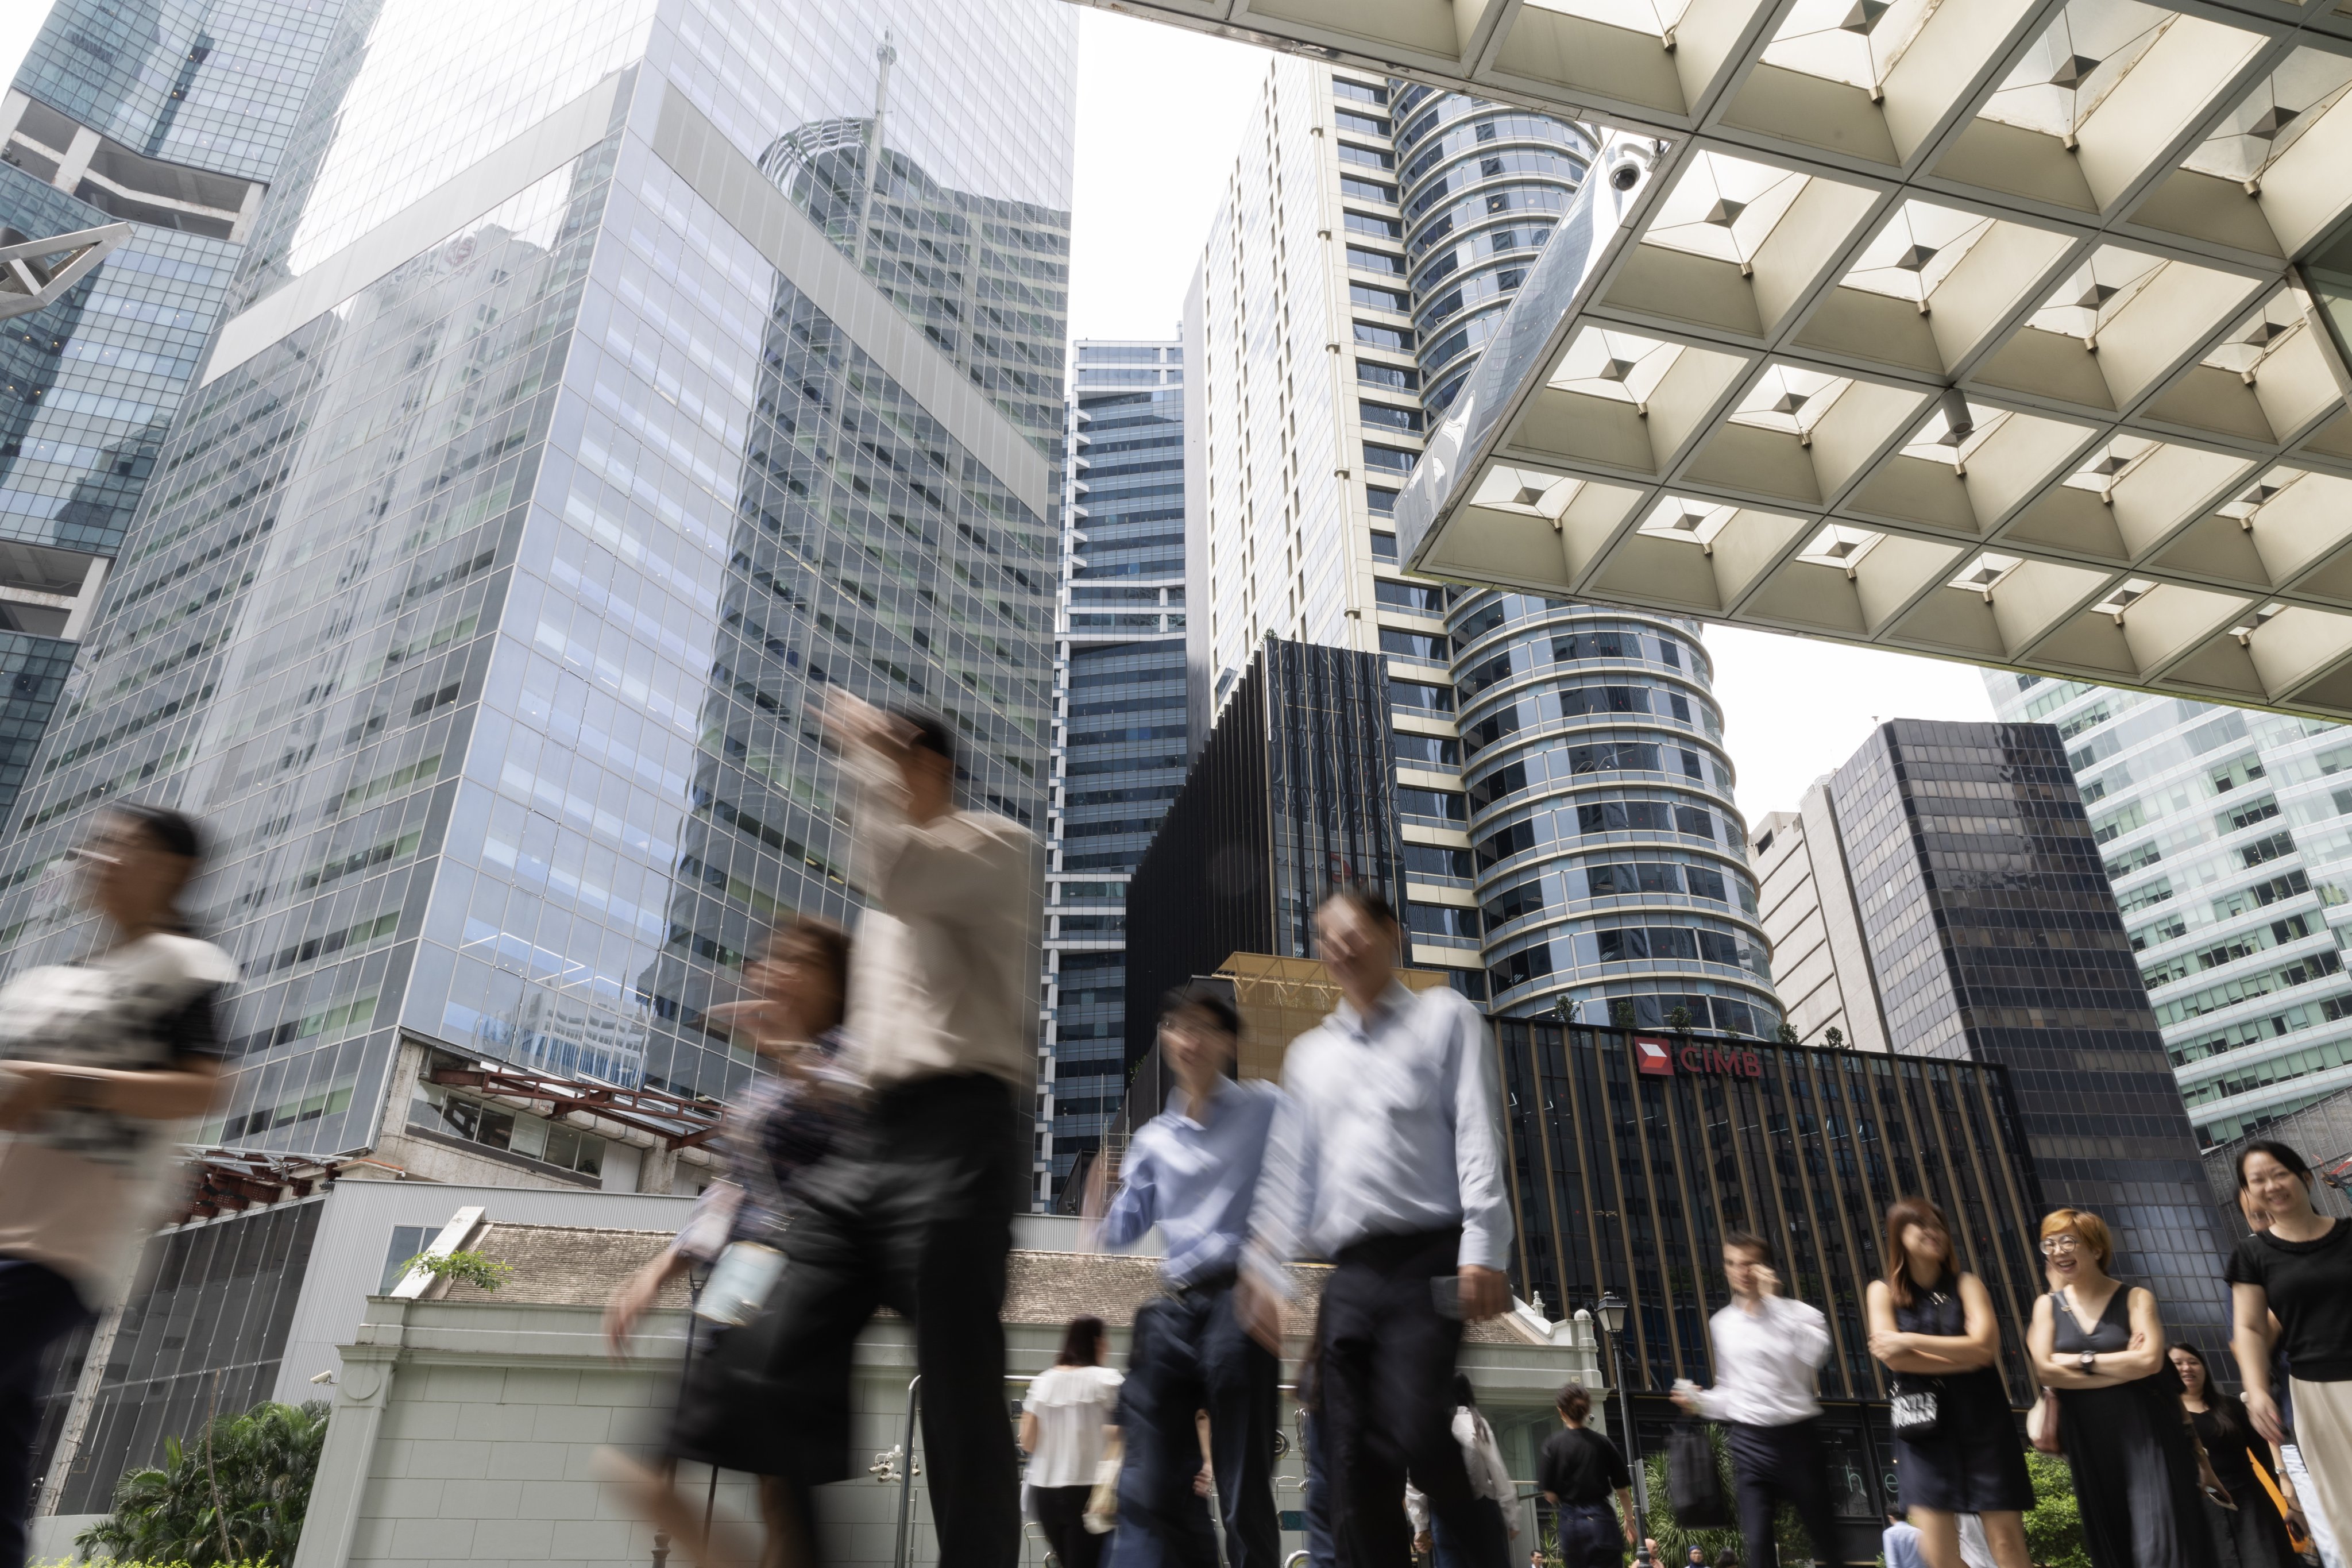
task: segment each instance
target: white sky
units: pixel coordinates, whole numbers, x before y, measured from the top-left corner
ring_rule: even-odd
[[[1265,68],[1265,56],[1251,47],[1089,8],[1082,11],[1070,331],[1076,338],[1171,337],[1239,136]],[[1811,780],[1845,762],[1879,718],[1990,720],[1992,712],[1980,673],[1971,667],[1749,631],[1711,627],[1706,634],[1744,813],[1752,820],[1795,805]]]
[[[1265,68],[1265,57],[1253,47],[1087,7],[1081,13],[1071,318],[1073,337],[1171,338],[1244,120]],[[1844,762],[1878,718],[1990,719],[1992,712],[1979,673],[1969,667],[1745,631],[1713,628],[1707,634],[1743,809],[1751,820],[1794,805],[1811,779]],[[0,4],[0,82],[12,79],[48,6]]]

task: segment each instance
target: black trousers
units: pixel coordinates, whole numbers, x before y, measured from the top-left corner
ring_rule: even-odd
[[[1062,1568],[1098,1568],[1104,1538],[1087,1530],[1083,1518],[1093,1488],[1087,1485],[1034,1489],[1032,1494],[1042,1528]]]
[[[1336,1526],[1339,1568],[1409,1568],[1413,1533],[1402,1502],[1408,1479],[1426,1495],[1434,1519],[1464,1543],[1488,1541],[1492,1527],[1478,1512],[1462,1453],[1450,1429],[1454,1406],[1451,1386],[1463,1325],[1458,1318],[1441,1315],[1433,1301],[1433,1281],[1455,1275],[1460,1232],[1450,1230],[1370,1238],[1340,1251],[1321,1301],[1320,1416]]]
[[[1733,1467],[1737,1509],[1745,1549],[1744,1562],[1755,1568],[1771,1568],[1778,1562],[1774,1521],[1779,1504],[1786,1501],[1798,1514],[1816,1563],[1838,1563],[1836,1532],[1816,1420],[1809,1419],[1775,1427],[1727,1423],[1727,1438]]]
[[[1278,1422],[1279,1362],[1245,1332],[1234,1310],[1231,1279],[1147,1303],[1137,1314],[1121,1407],[1139,1524],[1160,1539],[1162,1560],[1179,1568],[1218,1568],[1217,1542],[1200,1526],[1200,1505],[1192,1489],[1201,1463],[1194,1415],[1206,1410],[1210,1418],[1211,1463],[1225,1531],[1225,1555],[1229,1568],[1280,1568],[1280,1533],[1271,1481]]]
[[[877,1308],[887,1305],[912,1322],[917,1343],[923,1465],[943,1568],[1012,1568],[1020,1552],[1019,1472],[1010,1424],[1002,1312],[1013,1213],[1025,1203],[1029,1161],[1024,1121],[1016,1121],[1010,1090],[999,1079],[974,1076],[923,1079],[882,1093],[852,1146],[803,1173],[796,1192],[803,1206],[787,1234],[773,1364],[791,1479],[804,1487],[849,1478],[852,1346]]]
[[[34,1448],[38,1437],[37,1402],[46,1352],[55,1342],[84,1322],[90,1315],[71,1281],[45,1265],[16,1258],[0,1258],[0,1568],[21,1568],[26,1558]]]

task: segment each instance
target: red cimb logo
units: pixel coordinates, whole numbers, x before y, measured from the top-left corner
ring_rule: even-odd
[[[1638,1072],[1644,1075],[1671,1076],[1675,1073],[1675,1064],[1669,1042],[1661,1037],[1635,1036],[1633,1041]]]

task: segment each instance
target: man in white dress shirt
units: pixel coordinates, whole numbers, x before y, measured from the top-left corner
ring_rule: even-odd
[[[1284,1088],[1255,1209],[1238,1307],[1262,1343],[1279,1344],[1279,1302],[1288,1289],[1284,1264],[1297,1256],[1320,1256],[1336,1263],[1320,1301],[1318,1409],[1340,1568],[1407,1568],[1412,1532],[1401,1503],[1408,1479],[1424,1493],[1442,1530],[1465,1561],[1502,1563],[1508,1549],[1499,1513],[1475,1495],[1452,1427],[1455,1358],[1464,1322],[1499,1315],[1511,1302],[1506,1272],[1512,1223],[1502,1175],[1492,1057],[1482,1016],[1452,989],[1407,992],[1394,976],[1402,935],[1394,911],[1379,893],[1357,884],[1333,892],[1315,913],[1319,954],[1344,998],[1328,1018],[1291,1044],[1284,1063]]]
[[[1761,1566],[1776,1562],[1773,1521],[1784,1500],[1797,1511],[1817,1563],[1841,1562],[1819,1434],[1818,1373],[1832,1348],[1826,1321],[1818,1309],[1780,1296],[1769,1244],[1759,1237],[1733,1231],[1723,1240],[1722,1258],[1733,1300],[1709,1321],[1716,1384],[1710,1390],[1678,1381],[1673,1397],[1678,1405],[1726,1424],[1746,1562]]]
[[[1033,833],[1003,816],[958,807],[953,732],[936,716],[881,711],[837,691],[824,714],[852,795],[856,881],[867,899],[852,949],[844,1063],[867,1088],[861,1124],[799,1180],[800,1210],[782,1243],[791,1263],[777,1287],[777,1330],[771,1368],[793,1463],[797,1517],[813,1525],[804,1488],[849,1478],[853,1344],[877,1309],[886,1305],[913,1323],[921,1388],[922,1460],[944,1568],[1013,1568],[1020,1554],[1019,1477],[1006,1405],[1003,1305],[1013,1213],[1024,1205],[1030,1163],[1028,1100],[1034,1069],[1036,949],[1041,848]]]

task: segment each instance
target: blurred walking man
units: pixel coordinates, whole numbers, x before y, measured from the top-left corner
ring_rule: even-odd
[[[1684,1408],[1727,1424],[1739,1522],[1748,1562],[1762,1565],[1774,1562],[1774,1516],[1782,1501],[1795,1508],[1817,1562],[1838,1562],[1834,1522],[1819,1436],[1818,1373],[1832,1348],[1824,1316],[1810,1305],[1782,1297],[1769,1244],[1759,1237],[1733,1231],[1723,1239],[1722,1257],[1733,1300],[1710,1319],[1712,1358],[1718,1380],[1711,1390],[1681,1379],[1675,1386],[1674,1401]]]
[[[1413,1538],[1400,1500],[1410,1478],[1466,1561],[1502,1562],[1507,1551],[1500,1513],[1475,1495],[1452,1428],[1454,1369],[1464,1321],[1498,1316],[1511,1302],[1504,1268],[1512,1227],[1502,1180],[1490,1054],[1483,1018],[1452,989],[1408,993],[1394,976],[1401,935],[1395,912],[1377,891],[1355,886],[1334,891],[1316,911],[1320,956],[1344,998],[1329,1017],[1291,1045],[1283,1069],[1286,1101],[1277,1115],[1244,1264],[1244,1312],[1261,1343],[1277,1345],[1287,1259],[1311,1251],[1336,1262],[1322,1299],[1318,1410],[1342,1568],[1407,1568]]]
[[[864,1131],[802,1177],[803,1212],[787,1233],[774,1362],[778,1403],[793,1429],[797,1489],[848,1477],[852,1343],[879,1305],[910,1319],[916,1332],[926,1473],[943,1568],[1013,1568],[1020,1545],[1017,1465],[1007,1410],[1002,1310],[1013,1213],[1026,1204],[1029,1119],[1015,1104],[1034,1079],[1039,845],[1026,829],[1001,816],[956,808],[954,740],[937,718],[887,713],[837,693],[824,716],[842,750],[841,774],[854,790],[855,877],[867,899],[853,954],[844,1063],[865,1079],[869,1097]]]
[[[1136,1132],[1122,1165],[1123,1185],[1100,1223],[1100,1242],[1124,1247],[1158,1224],[1166,1244],[1160,1275],[1168,1293],[1137,1313],[1121,1419],[1127,1444],[1114,1568],[1218,1568],[1218,1552],[1194,1487],[1200,1468],[1195,1414],[1206,1411],[1216,1497],[1223,1516],[1227,1568],[1280,1568],[1279,1525],[1271,1484],[1278,1419],[1279,1358],[1250,1337],[1234,1309],[1234,1288],[1271,1127],[1282,1094],[1271,1085],[1227,1079],[1238,1046],[1239,1016],[1219,990],[1198,982],[1168,993],[1162,1003],[1159,1043],[1181,1084],[1181,1099]],[[1087,1197],[1088,1216],[1103,1215],[1100,1163]]]

